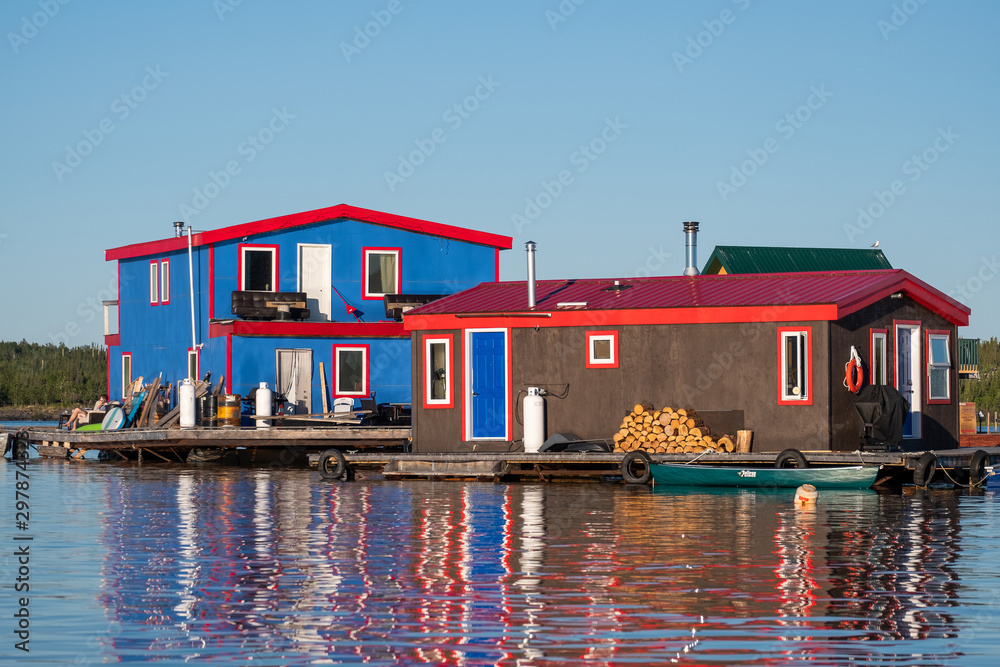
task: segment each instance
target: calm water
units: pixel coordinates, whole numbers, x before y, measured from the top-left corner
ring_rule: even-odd
[[[17,531],[13,512],[2,522],[0,663],[48,665],[141,662],[253,665],[370,664],[526,665],[698,664],[781,665],[994,665],[1000,650],[1000,557],[996,495],[938,491],[883,495],[872,492],[825,492],[814,511],[796,510],[788,493],[668,491],[606,484],[498,485],[479,483],[362,481],[338,485],[322,482],[315,471],[168,466],[34,460],[29,463],[30,521],[28,531]],[[30,654],[14,650],[17,604],[12,589],[17,573],[14,536],[30,536]],[[0,462],[0,499],[14,505],[15,464]]]

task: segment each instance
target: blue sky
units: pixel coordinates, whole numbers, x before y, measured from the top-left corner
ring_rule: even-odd
[[[210,229],[342,203],[509,235],[515,248],[501,255],[501,279],[524,278],[524,241],[537,241],[539,278],[677,275],[684,269],[682,221],[700,220],[700,264],[716,244],[867,247],[878,239],[889,260],[973,308],[965,337],[1000,335],[1000,269],[994,206],[1000,149],[999,4],[982,0],[846,0],[834,3],[749,0],[678,2],[579,0],[490,3],[381,0],[359,2],[196,0],[162,3],[11,0],[0,5],[0,64],[7,101],[0,108],[3,154],[0,164],[0,271],[5,283],[0,339],[85,344],[104,340],[99,303],[115,290],[114,264],[103,261],[105,248],[171,236],[173,220],[186,219],[197,229]]]

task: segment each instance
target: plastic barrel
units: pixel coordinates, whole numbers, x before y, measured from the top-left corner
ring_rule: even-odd
[[[219,404],[218,411],[218,425],[222,427],[232,428],[239,427],[241,418],[240,395],[225,395]]]

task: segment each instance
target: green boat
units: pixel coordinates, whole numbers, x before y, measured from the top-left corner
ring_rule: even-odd
[[[650,463],[649,468],[655,485],[733,487],[770,489],[777,488],[796,488],[804,484],[810,484],[819,489],[869,489],[875,481],[882,466],[811,467],[803,468],[750,468],[658,463]]]

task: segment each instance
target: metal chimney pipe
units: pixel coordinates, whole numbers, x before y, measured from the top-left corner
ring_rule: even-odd
[[[183,234],[184,222],[179,221],[175,221],[173,224],[176,238],[180,238]]]
[[[527,277],[528,299],[528,307],[532,309],[536,307],[536,289],[535,266],[535,256],[536,244],[532,241],[528,241],[525,245],[527,257]]]
[[[686,265],[683,276],[694,276],[699,275],[699,271],[697,267],[697,234],[699,227],[699,222],[689,221],[691,222],[683,222],[686,239]]]

